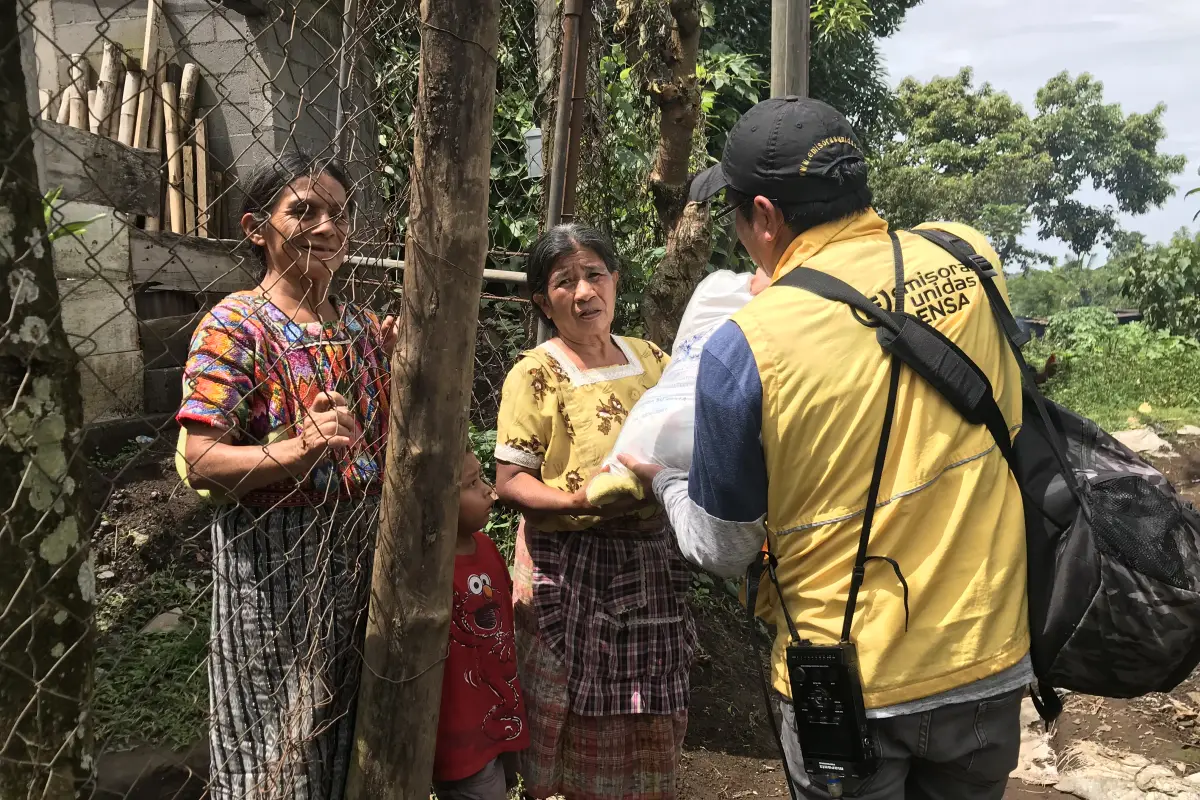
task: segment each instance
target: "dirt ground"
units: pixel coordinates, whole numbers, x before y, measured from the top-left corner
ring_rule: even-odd
[[[699,660],[693,674],[693,696],[681,775],[681,800],[737,800],[788,796],[770,729],[746,623],[727,598],[699,597],[696,610],[701,632]],[[133,592],[156,572],[173,566],[205,576],[208,565],[208,543],[202,531],[208,515],[191,492],[179,486],[168,451],[156,450],[129,464],[112,464],[96,473],[90,486],[100,507],[109,496],[104,524],[94,537],[100,591]],[[1050,741],[1059,755],[1075,743],[1089,741],[1151,758],[1183,775],[1200,771],[1200,677],[1193,677],[1169,695],[1154,695],[1127,701],[1071,696]],[[178,748],[176,755],[143,745],[133,752],[114,752],[100,758],[100,797],[123,797],[133,779],[141,775],[140,790],[130,798],[200,797],[195,776],[181,792],[181,764],[203,771],[203,747]],[[1174,440],[1177,455],[1153,460],[1191,501],[1200,503],[1200,440]],[[1012,800],[1073,798],[1049,787],[1024,784],[1014,778],[1005,797]],[[126,750],[136,742],[112,750]]]

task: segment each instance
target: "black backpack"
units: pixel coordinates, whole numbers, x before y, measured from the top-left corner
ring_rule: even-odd
[[[968,421],[988,427],[1018,481],[1024,500],[1028,563],[1028,596],[1032,662],[1038,685],[1032,696],[1042,717],[1049,722],[1063,710],[1056,688],[1118,699],[1171,690],[1189,676],[1200,660],[1200,514],[1179,497],[1163,475],[1091,421],[1043,397],[1019,348],[1026,341],[996,285],[994,267],[963,239],[941,230],[912,231],[943,249],[979,276],[998,324],[1020,366],[1023,385],[1023,425],[1013,440],[994,398],[988,378],[951,340],[915,316],[882,309],[845,282],[816,270],[799,267],[777,282],[850,305],[874,321],[879,345],[933,385]]]

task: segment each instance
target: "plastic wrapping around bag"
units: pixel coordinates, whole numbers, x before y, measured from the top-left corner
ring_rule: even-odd
[[[627,454],[638,460],[672,468],[689,469],[692,458],[696,383],[700,358],[705,343],[718,327],[749,302],[752,297],[750,290],[751,273],[740,273],[724,270],[712,273],[698,285],[687,305],[674,344],[671,362],[664,371],[658,384],[646,392],[632,408],[611,451],[603,463],[607,471],[600,473],[588,486],[588,499],[595,505],[605,505],[625,495],[643,498],[642,486],[633,474],[617,460],[618,454]]]

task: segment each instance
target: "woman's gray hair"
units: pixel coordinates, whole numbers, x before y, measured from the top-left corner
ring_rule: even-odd
[[[541,235],[530,248],[526,269],[531,294],[547,294],[550,275],[560,260],[579,250],[589,250],[600,258],[610,273],[619,271],[620,265],[613,243],[596,228],[583,224],[569,223],[557,225]],[[552,325],[535,302],[535,311],[545,323]]]

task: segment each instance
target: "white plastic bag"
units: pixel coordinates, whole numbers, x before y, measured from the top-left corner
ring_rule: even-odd
[[[751,300],[750,283],[753,274],[724,270],[712,273],[697,286],[684,313],[672,352],[672,361],[664,371],[658,384],[646,392],[633,407],[603,465],[615,480],[628,485],[633,476],[617,459],[618,454],[627,454],[638,460],[676,469],[689,469],[692,457],[696,382],[700,358],[705,343],[715,330]],[[604,499],[611,501],[614,497],[605,495]]]

